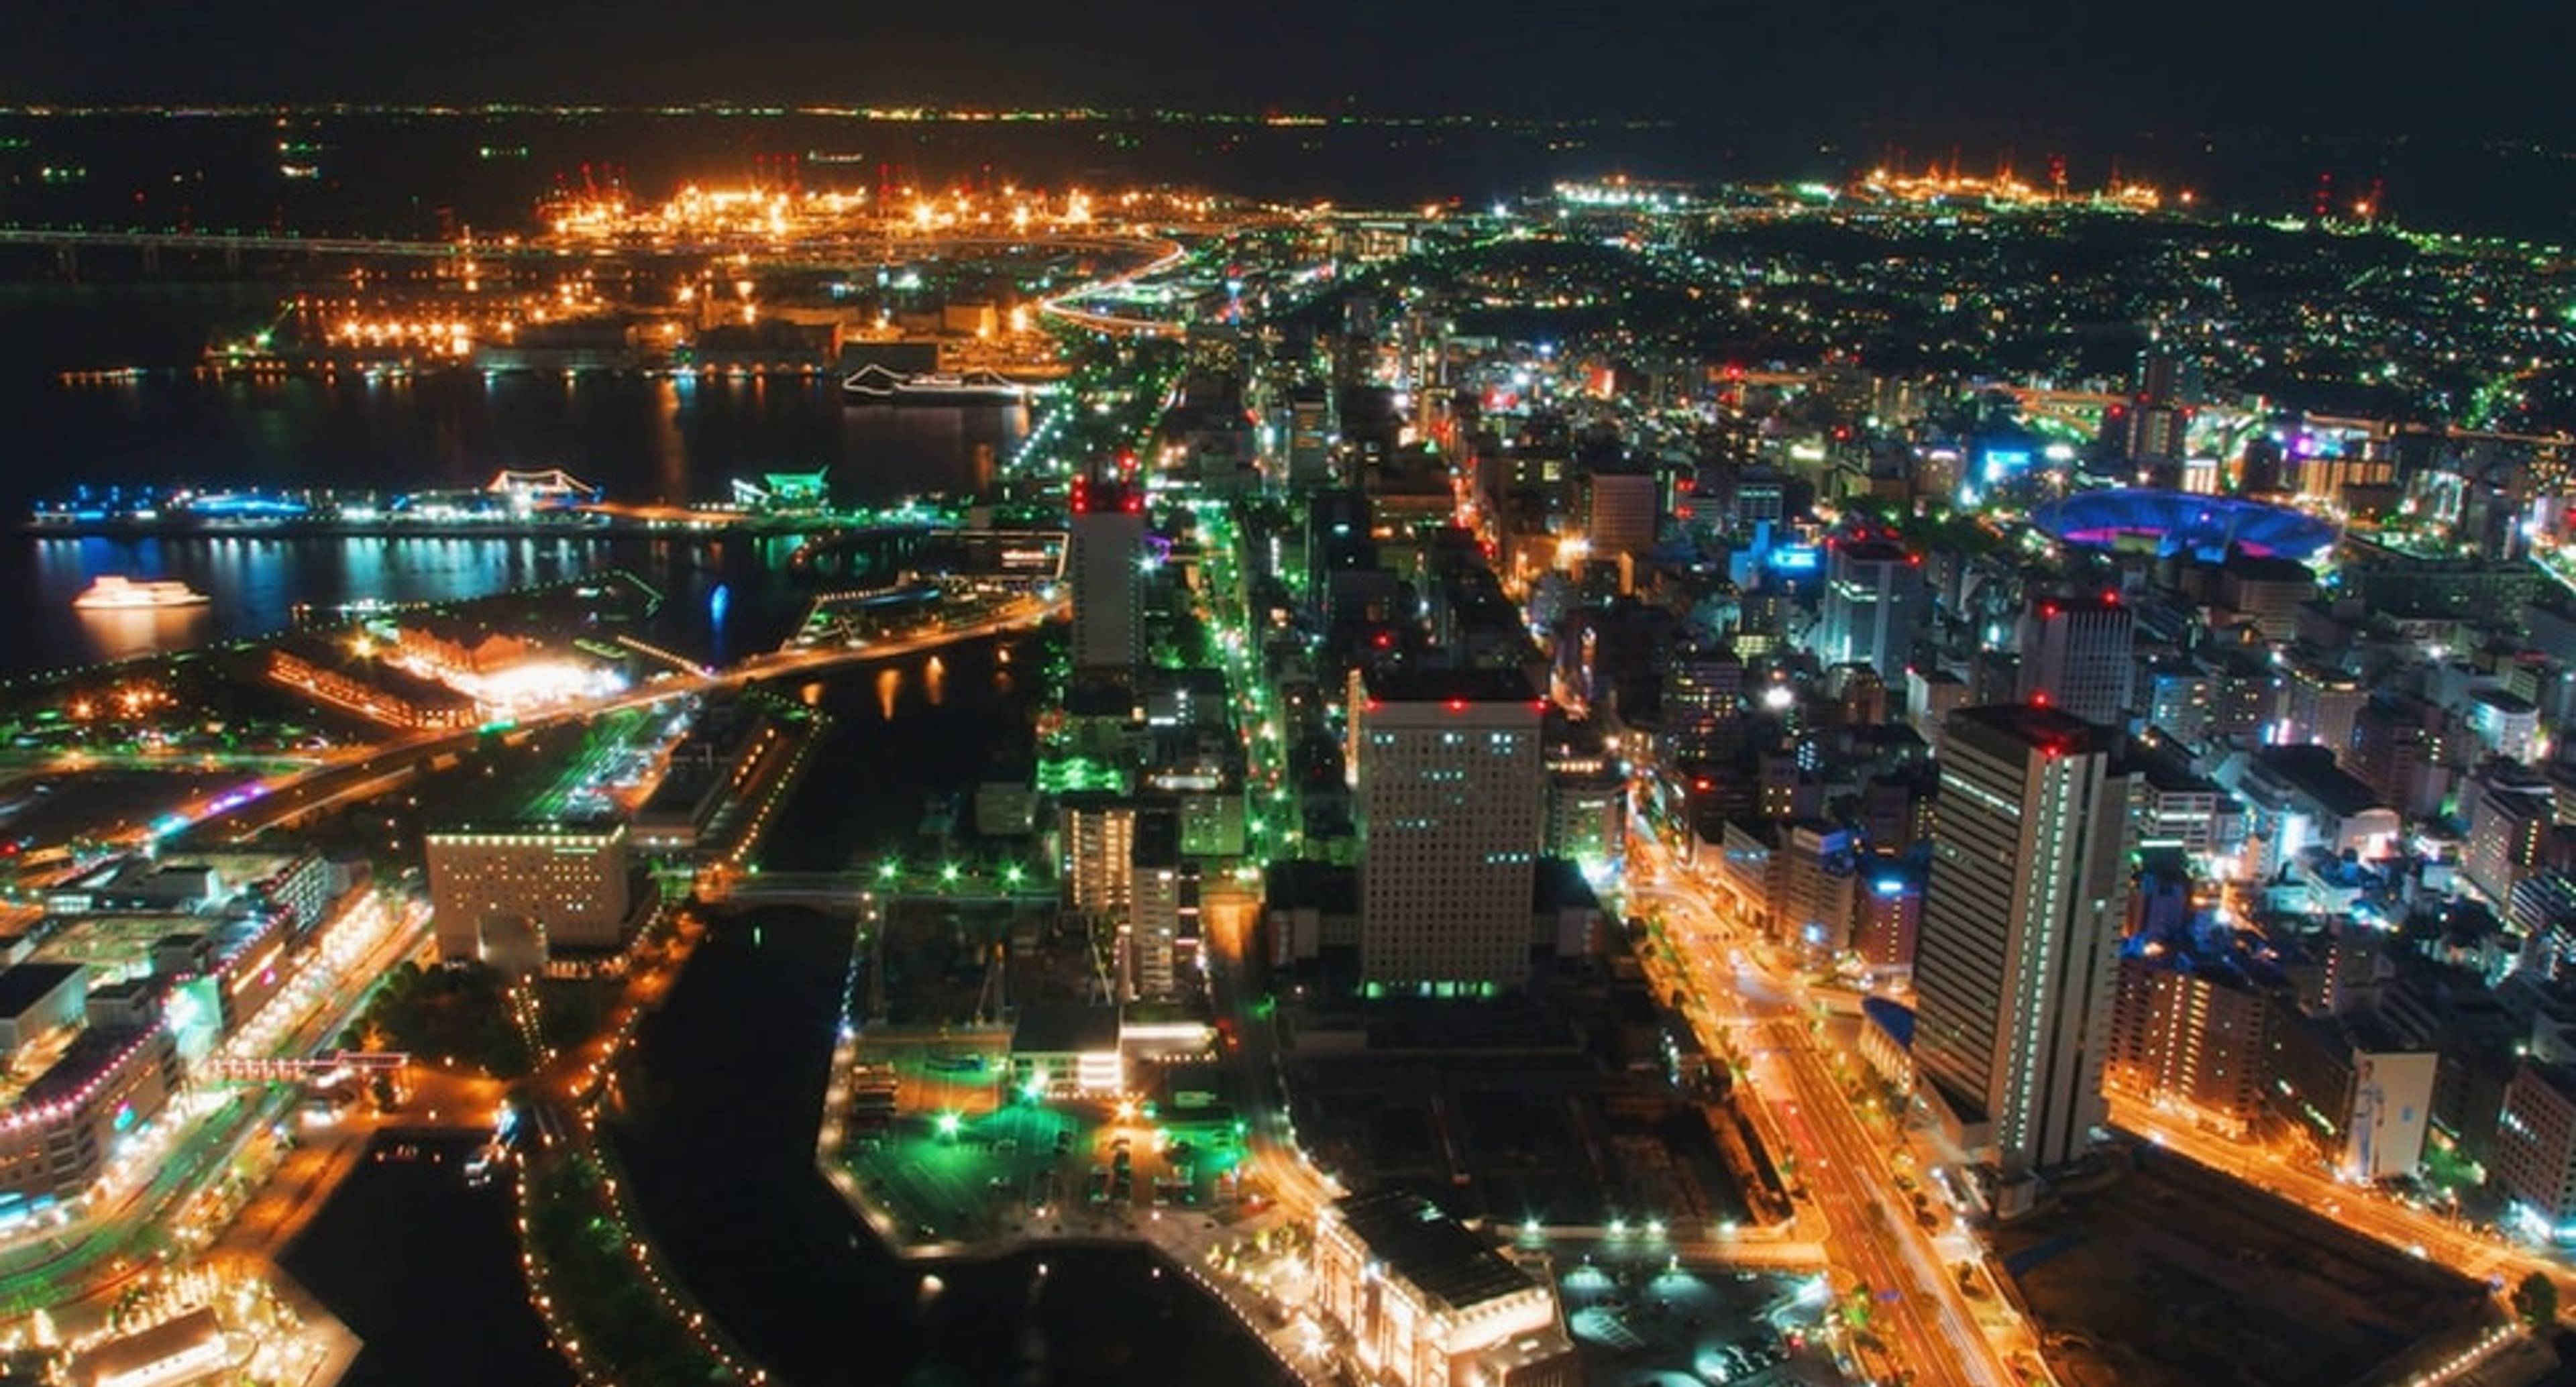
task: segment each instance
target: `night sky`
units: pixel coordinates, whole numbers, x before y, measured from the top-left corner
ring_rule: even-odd
[[[2565,137],[2576,130],[2576,106],[2562,89],[2576,9],[2556,0],[2184,0],[1898,3],[1875,0],[1530,3],[1526,0],[1247,0],[1184,4],[1123,0],[973,0],[960,4],[483,0],[407,5],[358,0],[225,4],[196,0],[19,0],[0,48],[0,100],[477,99],[1021,103],[1661,116],[1779,131],[1848,129],[1871,120],[1981,130],[2220,131]]]

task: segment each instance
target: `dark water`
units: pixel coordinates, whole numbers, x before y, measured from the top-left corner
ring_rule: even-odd
[[[1059,1251],[990,1264],[927,1267],[900,1263],[881,1250],[812,1169],[813,1141],[850,931],[849,922],[791,908],[732,922],[707,942],[646,1039],[647,1063],[629,1078],[631,1112],[621,1135],[642,1207],[678,1271],[755,1356],[791,1382],[807,1384],[1094,1383],[1279,1383],[1285,1375],[1212,1304],[1135,1253]],[[927,1294],[922,1276],[934,1270],[945,1288]]]
[[[0,289],[0,409],[0,523],[16,522],[32,499],[65,496],[77,487],[312,487],[383,491],[482,486],[500,469],[560,467],[623,502],[724,499],[734,478],[823,469],[837,503],[864,507],[935,493],[962,495],[985,485],[1028,428],[1022,409],[851,409],[830,380],[502,377],[462,372],[402,379],[203,379],[184,368],[211,332],[236,331],[274,311],[274,292],[249,286],[20,284]],[[295,602],[451,600],[615,566],[639,572],[672,596],[667,625],[658,633],[679,648],[724,659],[776,640],[794,616],[794,598],[776,572],[794,541],[774,538],[682,543],[564,539],[43,539],[0,533],[0,590],[25,599],[9,642],[0,642],[0,674],[42,670],[282,629]],[[214,599],[204,608],[146,613],[74,613],[71,599],[100,574],[180,578]],[[60,371],[115,361],[162,363],[139,379],[108,384],[65,383]],[[714,626],[705,600],[720,583],[731,590],[727,628]]]
[[[839,1008],[852,921],[810,911],[775,908],[724,924],[699,952],[664,1010],[642,1032],[642,1062],[626,1075],[620,1133],[643,1209],[680,1273],[757,1357],[798,1384],[1280,1383],[1285,1375],[1219,1310],[1138,1254],[1060,1251],[991,1264],[936,1266],[944,1290],[925,1296],[922,1267],[895,1261],[872,1241],[812,1168],[818,1109]],[[782,868],[838,867],[864,846],[898,841],[915,826],[926,794],[971,786],[988,748],[1025,748],[1032,644],[969,646],[854,675],[809,691],[835,718],[835,732],[788,810],[767,862]]]
[[[0,589],[26,598],[8,642],[0,644],[0,674],[44,671],[286,629],[297,601],[325,604],[363,598],[400,602],[461,599],[618,568],[638,574],[666,595],[652,634],[672,648],[722,661],[776,643],[793,626],[801,593],[780,567],[796,541],[782,536],[687,542],[544,539],[247,539],[243,538],[73,539],[0,536]],[[178,578],[212,599],[197,607],[133,611],[78,611],[72,599],[101,574]],[[711,597],[720,586],[728,593],[720,621]]]
[[[545,1341],[542,1327],[524,1299],[506,1184],[470,1189],[458,1173],[465,1145],[429,1143],[415,1160],[363,1161],[288,1251],[286,1267],[365,1342],[345,1387],[414,1387],[467,1382],[545,1387],[571,1383],[573,1376]]]
[[[0,361],[0,403],[7,406],[13,467],[0,471],[0,503],[15,507],[80,486],[325,487],[371,491],[481,487],[502,469],[561,468],[629,503],[721,500],[732,478],[756,479],[762,472],[827,470],[836,501],[867,505],[925,492],[966,492],[984,484],[1027,427],[1025,411],[1013,408],[887,410],[844,406],[835,381],[819,377],[484,376],[469,370],[395,378],[206,379],[178,369],[111,384],[65,384],[46,371]],[[162,332],[74,334],[55,358],[99,364],[165,352],[254,307],[223,298],[162,295],[148,289],[68,286],[16,295],[31,315],[113,312],[169,316],[180,324]]]

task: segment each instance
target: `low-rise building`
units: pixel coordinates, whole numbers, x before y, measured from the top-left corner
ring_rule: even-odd
[[[530,934],[545,957],[559,950],[612,950],[622,945],[637,913],[625,825],[538,824],[452,827],[427,834],[427,868],[440,956],[449,960],[485,958]]]
[[[1581,1364],[1561,1324],[1556,1298],[1548,1284],[1504,1258],[1486,1240],[1418,1195],[1381,1190],[1340,1199],[1317,1215],[1314,1270],[1323,1309],[1344,1330],[1363,1380],[1399,1387],[1573,1387],[1581,1381]]]

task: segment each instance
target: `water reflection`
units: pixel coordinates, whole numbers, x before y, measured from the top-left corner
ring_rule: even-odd
[[[78,609],[77,614],[96,659],[117,660],[203,644],[214,625],[210,606],[201,604],[187,607],[144,608]]]

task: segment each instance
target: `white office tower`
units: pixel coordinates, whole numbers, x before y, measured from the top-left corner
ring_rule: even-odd
[[[2087,598],[2037,597],[2024,612],[2018,630],[2020,660],[2017,696],[2023,702],[2048,704],[2094,724],[2124,729],[2136,679],[2133,651],[2134,616],[2113,593]]]
[[[1992,1162],[2009,1197],[2031,1175],[2082,1154],[2102,1116],[2101,1086],[2116,990],[2116,949],[2126,896],[2128,776],[2117,766],[2118,736],[2059,709],[2026,705],[1961,708],[1943,729],[1934,855],[1915,961],[1917,1070],[1959,1146]]]
[[[1831,547],[1815,651],[1826,665],[1858,663],[1870,666],[1891,684],[1910,666],[1913,648],[1930,611],[1930,595],[1918,555],[1893,542],[1866,540],[1838,542]]]

